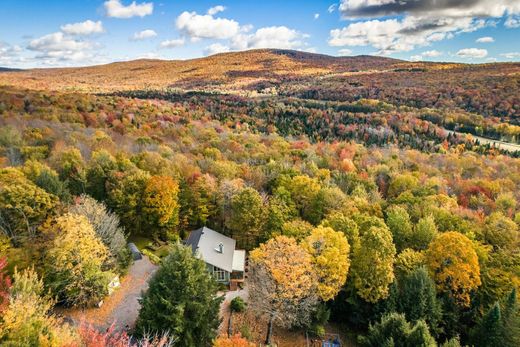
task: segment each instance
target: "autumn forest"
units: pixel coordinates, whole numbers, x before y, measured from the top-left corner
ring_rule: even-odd
[[[0,71],[0,346],[277,346],[306,346],[305,342],[340,339],[343,346],[518,346],[520,342],[520,306],[517,292],[520,280],[520,63],[465,64],[412,62],[368,56],[342,58],[284,50],[257,50],[222,54],[196,60],[166,62],[143,60],[83,68]],[[247,251],[247,275],[241,293],[222,314],[227,291],[207,273],[205,263],[182,244],[191,231],[206,226],[236,240],[237,248]],[[77,318],[83,312],[107,309],[123,293],[136,264],[127,243],[135,244],[155,271],[140,298],[136,323],[128,327],[111,321],[100,322]],[[115,277],[122,281],[121,288],[112,290]]]

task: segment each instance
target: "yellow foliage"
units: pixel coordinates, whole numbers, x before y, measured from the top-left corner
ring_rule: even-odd
[[[61,299],[65,299],[70,305],[89,305],[95,303],[104,296],[110,273],[102,271],[103,266],[107,260],[109,253],[106,247],[97,236],[93,228],[86,217],[69,213],[56,219],[44,232],[51,240],[45,255],[46,279],[49,285]]]
[[[269,279],[274,283],[274,288],[267,288],[269,292],[265,301],[276,305],[285,301],[296,302],[308,296],[315,289],[316,275],[313,268],[311,256],[292,238],[284,236],[279,236],[261,245],[250,253],[250,257],[252,265],[264,269]]]
[[[348,271],[350,266],[349,253],[350,248],[347,240],[342,232],[338,232],[329,227],[325,227],[319,226],[312,231],[311,235],[304,239],[301,246],[311,255],[318,279],[318,294],[323,301],[327,301],[333,299],[342,287],[346,280]]]
[[[48,296],[43,295],[43,285],[42,281],[38,279],[36,274],[33,269],[28,269],[21,273],[15,272],[14,277],[14,283],[9,300],[9,305],[2,318],[2,324],[0,324],[0,344],[3,346],[32,346],[53,347],[72,346],[77,345],[77,339],[72,329],[67,325],[53,315],[48,314],[52,307],[53,303]]]
[[[457,232],[446,232],[436,237],[430,245],[426,253],[426,262],[431,274],[437,285],[438,290],[450,293],[454,299],[463,306],[469,306],[470,302],[470,295],[471,291],[476,290],[481,283],[479,262],[472,241],[465,236]]]

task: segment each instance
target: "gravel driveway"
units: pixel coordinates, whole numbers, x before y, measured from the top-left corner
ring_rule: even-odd
[[[103,305],[99,308],[92,308],[84,310],[65,310],[59,313],[70,319],[76,324],[78,324],[83,321],[91,324],[100,329],[105,329],[109,327],[114,323],[117,331],[124,330],[133,328],[137,318],[140,306],[138,302],[142,292],[148,288],[148,281],[158,267],[151,263],[147,257],[143,255],[143,259],[135,261],[129,269],[128,274],[122,279],[121,286],[110,296],[106,298]]]

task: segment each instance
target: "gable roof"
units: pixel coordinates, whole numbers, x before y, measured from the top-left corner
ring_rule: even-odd
[[[228,272],[233,272],[233,260],[236,243],[235,240],[206,227],[202,227],[202,228],[192,231],[184,244],[191,246],[193,252],[207,263],[222,269]],[[222,245],[222,252],[219,251],[219,245]]]

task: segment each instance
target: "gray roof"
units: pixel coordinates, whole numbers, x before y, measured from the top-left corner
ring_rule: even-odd
[[[193,248],[191,250],[207,263],[222,269],[228,272],[233,272],[233,260],[236,242],[235,240],[206,227],[202,227],[202,228],[192,231],[185,243]],[[219,245],[222,245],[222,252],[219,251]]]

